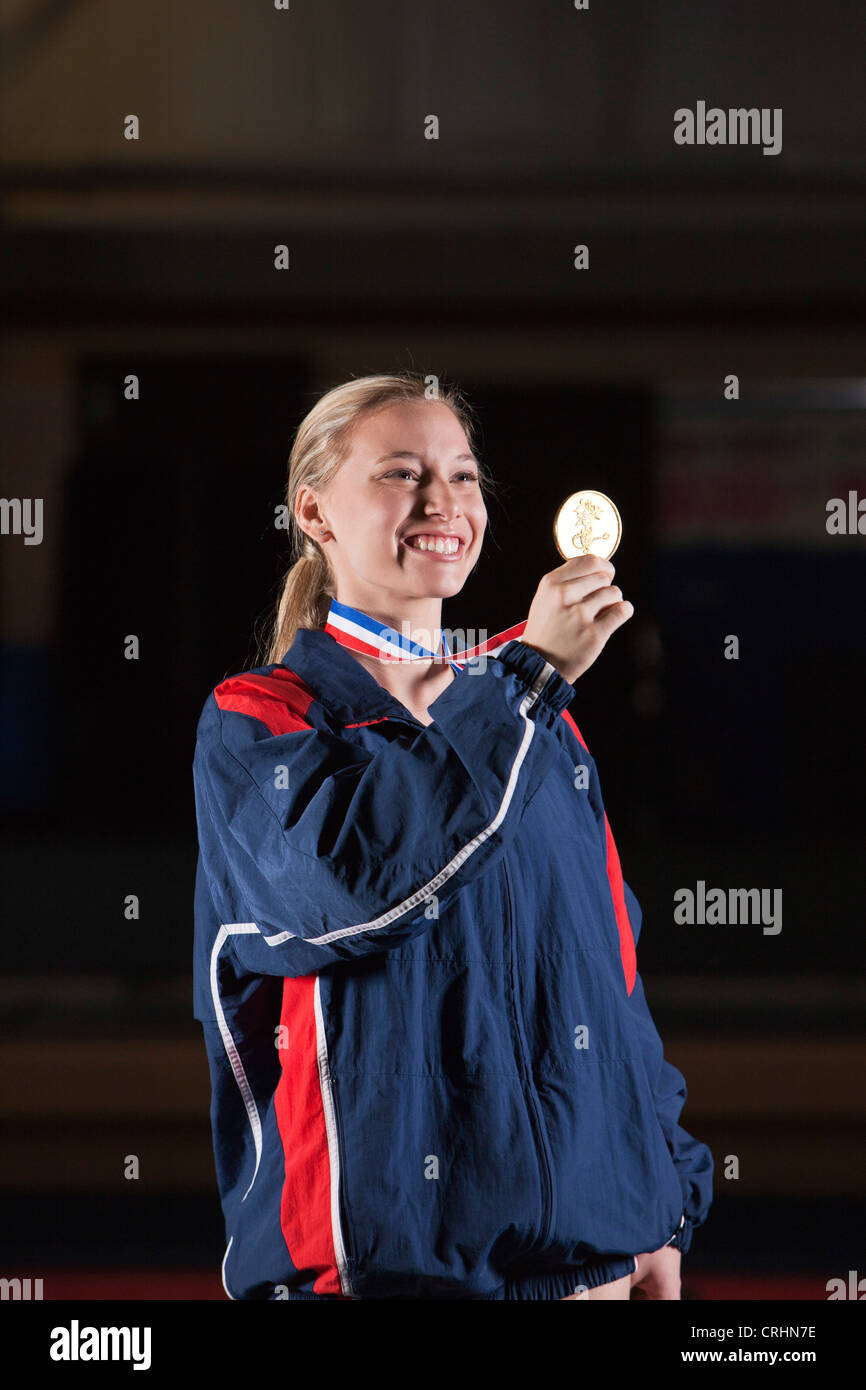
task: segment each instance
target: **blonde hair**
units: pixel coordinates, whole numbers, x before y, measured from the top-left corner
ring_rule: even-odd
[[[332,598],[336,597],[336,581],[324,550],[297,524],[295,505],[300,487],[305,484],[317,491],[325,490],[350,454],[352,427],[366,414],[393,404],[431,399],[424,374],[408,371],[351,379],[324,394],[303,419],[297,431],[290,454],[286,498],[292,560],[282,583],[275,613],[259,643],[258,665],[279,664],[292,644],[298,628],[323,629]],[[457,386],[440,387],[435,398],[448,406],[459,420],[473,453],[478,457],[474,441],[475,424],[472,409]],[[479,462],[479,483],[483,491],[494,492],[493,480]]]

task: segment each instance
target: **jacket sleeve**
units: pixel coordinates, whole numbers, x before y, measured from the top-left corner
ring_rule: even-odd
[[[662,1041],[651,1016],[640,976],[637,972],[630,1000],[643,1034],[643,1055],[653,1090],[658,1118],[681,1181],[683,1197],[683,1216],[680,1228],[669,1243],[685,1253],[690,1249],[693,1230],[704,1223],[712,1202],[713,1158],[708,1147],[691,1136],[678,1122],[687,1097],[687,1088],[683,1075],[664,1057]],[[643,911],[628,884],[623,883],[625,900],[635,940],[639,937]]]
[[[254,713],[222,708],[212,692],[199,719],[193,769],[200,864],[218,917],[243,968],[254,973],[298,977],[332,964],[399,947],[431,926],[462,886],[478,878],[504,854],[518,827],[523,809],[562,750],[554,725],[574,691],[564,677],[534,649],[514,639],[494,657],[468,662],[463,671],[429,707],[434,722],[371,753],[354,742],[295,718],[289,731],[276,733]]]

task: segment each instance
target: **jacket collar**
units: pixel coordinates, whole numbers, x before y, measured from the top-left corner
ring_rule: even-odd
[[[351,652],[324,630],[299,628],[291,645],[280,664],[297,674],[316,695],[324,706],[338,716],[344,724],[387,716],[417,721],[401,703],[385,689]]]

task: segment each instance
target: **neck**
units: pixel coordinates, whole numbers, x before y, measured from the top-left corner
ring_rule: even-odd
[[[345,597],[339,594],[336,601],[356,609],[398,634],[402,639],[414,642],[433,652],[441,652],[443,648],[441,634],[441,598],[408,601],[392,606],[373,599],[366,603],[357,599]],[[431,662],[413,661],[393,664],[400,669],[417,671],[429,667]],[[387,666],[392,663],[380,663]]]
[[[364,652],[352,651],[355,657],[389,693],[418,716],[454,678],[454,672],[447,660],[436,661],[431,658],[416,657],[411,660],[386,660]],[[402,644],[411,641],[432,652],[441,653],[443,649],[441,630],[441,599],[433,599],[392,608],[378,602],[366,605],[338,596],[337,602],[354,609],[399,635]]]
[[[355,652],[354,656],[388,693],[423,722],[427,722],[424,716],[429,706],[451,683],[455,677],[453,669],[447,662],[436,663],[428,661],[390,663]]]

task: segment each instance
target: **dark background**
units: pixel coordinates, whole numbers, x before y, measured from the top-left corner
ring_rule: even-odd
[[[826,1297],[825,1282],[857,1267],[864,1203],[862,860],[864,825],[862,760],[864,535],[828,536],[827,501],[866,488],[866,201],[862,7],[667,3],[570,9],[564,4],[297,4],[287,13],[229,3],[124,7],[20,1],[7,11],[2,117],[2,496],[45,498],[44,542],[0,535],[0,870],[5,950],[0,987],[0,1273],[45,1277],[46,1297],[162,1286],[170,1297],[218,1297],[223,1240],[210,1145],[207,1062],[191,1003],[192,887],[196,853],[191,771],[196,719],[210,688],[255,660],[254,632],[271,610],[287,562],[286,533],[273,528],[294,429],[321,393],[349,376],[410,367],[459,383],[480,417],[480,452],[499,485],[482,562],[442,621],[495,633],[524,618],[541,574],[558,564],[551,523],[565,495],[587,485],[612,495],[624,519],[616,575],[636,614],[577,685],[571,710],[597,762],[624,870],[645,911],[638,960],[667,1053],[690,1084],[683,1121],[716,1155],[716,1205],[683,1265],[686,1297]],[[783,108],[783,149],[675,146],[673,111],[697,104]],[[709,886],[783,888],[783,931],[674,923],[673,892],[701,878]],[[275,244],[290,246],[291,270],[273,270]],[[125,1154],[141,1157],[139,1182],[123,1179]],[[123,660],[126,634],[139,634],[141,660]],[[141,118],[140,141],[122,139],[128,112]],[[573,270],[576,244],[590,246],[590,270]],[[141,920],[123,917],[127,893],[140,895]],[[124,377],[136,373],[142,399],[124,400]],[[726,635],[740,637],[740,660],[723,659]],[[422,137],[428,113],[441,119],[439,141]],[[740,400],[723,398],[727,374],[739,376]]]

